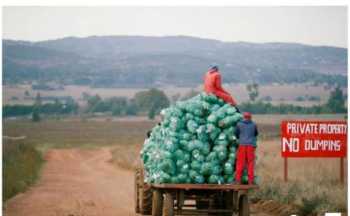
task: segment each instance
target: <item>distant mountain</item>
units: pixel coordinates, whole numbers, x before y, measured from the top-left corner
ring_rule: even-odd
[[[224,82],[245,82],[272,83],[277,82],[282,83],[299,82],[326,82],[333,84],[346,85],[347,67],[347,49],[341,48],[321,46],[310,46],[301,44],[285,43],[265,43],[261,44],[241,42],[232,43],[213,40],[182,36],[162,37],[126,36],[93,36],[84,38],[69,37],[61,39],[37,42],[3,40],[3,79],[5,83],[20,83],[26,81],[54,81],[65,84],[77,84],[97,86],[134,86],[139,87],[171,84],[192,86],[202,82],[202,78],[209,65],[213,63],[218,64],[223,74]]]

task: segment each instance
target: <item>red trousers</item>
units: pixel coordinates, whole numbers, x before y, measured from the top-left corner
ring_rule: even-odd
[[[237,183],[241,183],[241,180],[242,174],[246,164],[247,164],[248,172],[248,182],[249,184],[253,184],[254,180],[254,169],[255,151],[255,147],[254,147],[250,145],[240,145],[238,149],[237,155],[236,166],[236,181]]]

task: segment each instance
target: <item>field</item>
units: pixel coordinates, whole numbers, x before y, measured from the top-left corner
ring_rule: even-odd
[[[12,86],[6,85],[3,87],[4,93],[3,92],[4,104],[33,104],[33,100],[24,97],[25,90],[29,92],[31,97],[35,97],[38,92],[43,96],[71,96],[76,100],[80,102],[83,91],[92,95],[97,94],[104,98],[116,96],[121,96],[129,98],[133,97],[138,92],[146,89],[138,88],[91,88],[87,86],[75,86],[71,85],[65,86],[65,90],[41,91],[32,90],[30,85],[22,85]],[[278,84],[274,85],[262,85],[259,89],[260,94],[259,97],[262,98],[270,96],[273,104],[288,103],[292,103],[295,105],[309,106],[324,103],[328,98],[331,90],[323,86],[313,86],[305,84],[294,84],[296,85],[287,84],[281,85]],[[227,84],[223,86],[241,103],[248,100],[248,94],[244,84]],[[184,95],[193,89],[189,87],[176,87],[168,86],[166,87],[159,87],[165,92],[169,98],[177,94]],[[298,101],[294,100],[299,96],[315,96],[320,98],[320,101]],[[202,86],[199,86],[194,89],[198,91],[202,91]]]
[[[289,159],[289,183],[283,182],[283,160],[280,155],[279,130],[279,123],[281,119],[307,118],[312,119],[344,119],[343,115],[304,116],[290,115],[258,115],[254,117],[259,127],[261,135],[258,145],[258,159],[257,172],[261,179],[260,188],[257,192],[252,194],[253,200],[257,202],[261,200],[273,200],[296,211],[305,213],[309,212],[338,211],[347,212],[346,186],[342,186],[339,182],[339,159]],[[61,120],[48,120],[37,123],[23,120],[5,121],[3,125],[3,135],[10,137],[26,136],[25,141],[33,144],[44,154],[51,148],[67,148],[100,149],[100,147],[108,147],[112,152],[111,163],[126,170],[132,170],[139,166],[138,156],[147,131],[153,127],[158,121],[117,119],[95,119],[91,120],[69,119]]]

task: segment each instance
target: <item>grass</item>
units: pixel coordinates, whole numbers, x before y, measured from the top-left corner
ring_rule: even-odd
[[[40,152],[35,149],[33,145],[22,141],[11,141],[4,139],[3,142],[3,202],[7,200],[17,194],[24,191],[31,185],[35,182],[39,175],[39,172],[43,162],[42,156]]]
[[[61,120],[48,120],[35,123],[28,120],[8,121],[4,123],[3,132],[4,135],[13,137],[26,136],[26,141],[33,143],[37,143],[36,147],[43,153],[48,149],[53,148],[72,148],[76,147],[91,148],[105,146],[125,146],[138,144],[141,145],[145,138],[147,131],[152,128],[155,122],[151,121],[109,121],[108,119],[95,121],[81,121],[77,119],[65,119]]]
[[[252,193],[253,199],[269,199],[278,201],[280,203],[295,206],[295,211],[301,215],[307,215],[315,213],[334,212],[347,212],[347,195],[346,186],[341,185],[339,177],[339,158],[292,158],[288,160],[288,182],[284,182],[283,177],[283,159],[280,155],[280,141],[277,139],[270,140],[261,140],[257,149],[259,157],[257,163],[256,172],[261,178],[260,189]],[[344,163],[347,165],[347,161]]]
[[[271,199],[283,204],[293,206],[299,215],[318,213],[327,211],[342,212],[347,212],[347,192],[346,188],[339,183],[339,158],[294,158],[288,160],[289,182],[283,182],[283,159],[280,155],[279,126],[280,119],[293,119],[297,118],[316,119],[344,119],[343,115],[302,116],[292,115],[257,115],[253,117],[258,124],[261,136],[258,145],[258,158],[256,171],[261,180],[259,190],[251,194],[253,199]],[[37,123],[21,120],[4,122],[3,134],[10,137],[26,136],[26,143],[38,143],[34,146],[44,153],[51,148],[71,148],[75,147],[90,148],[105,146],[111,146],[113,158],[112,163],[122,168],[132,170],[140,166],[139,153],[145,138],[146,132],[155,125],[156,121],[116,119],[111,120],[102,118],[91,120],[70,119],[50,120]],[[347,167],[347,160],[345,160],[345,171]]]

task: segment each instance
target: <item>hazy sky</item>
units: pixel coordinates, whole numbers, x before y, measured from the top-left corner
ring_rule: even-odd
[[[268,7],[263,7],[133,7],[3,7],[3,37],[7,39],[29,40],[35,41],[60,38],[68,36],[75,36],[82,37],[94,35],[150,35],[154,36],[175,35],[184,35],[216,39],[224,41],[271,42],[295,42],[316,45],[327,45],[343,47],[347,47],[347,7]]]

